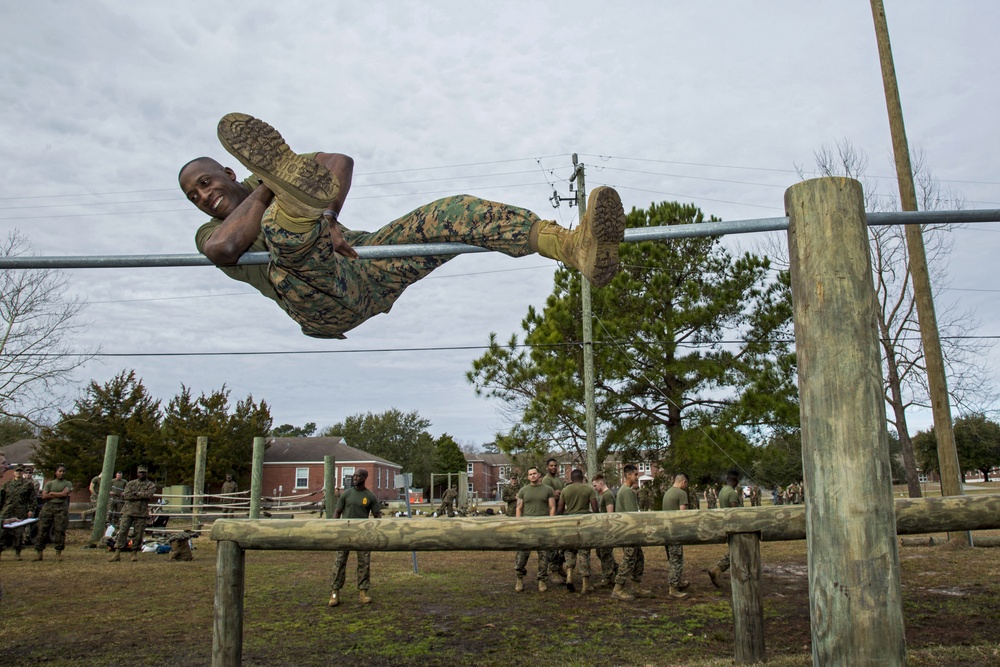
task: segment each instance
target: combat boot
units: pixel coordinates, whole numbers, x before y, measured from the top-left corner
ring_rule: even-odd
[[[340,187],[336,178],[328,169],[311,158],[294,153],[285,142],[278,131],[267,123],[243,113],[230,113],[223,117],[218,124],[218,137],[224,148],[257,176],[273,192],[281,210],[287,215],[311,226],[338,196]]]
[[[619,584],[615,584],[611,594],[612,599],[623,601],[631,601],[635,599],[633,595],[628,590],[625,585]]]
[[[585,575],[582,579],[581,594],[586,595],[591,593],[595,590],[590,584],[590,578]]]
[[[333,589],[328,603],[328,607],[334,607],[340,605],[339,589]]]
[[[634,585],[633,593],[635,597],[646,598],[654,598],[655,596],[652,590],[647,588],[643,588],[639,582],[635,580]]]
[[[109,558],[108,562],[120,562],[121,558],[120,552],[116,550],[112,550],[113,555]]]
[[[548,589],[546,582],[543,580],[539,580],[537,583],[539,592],[542,593],[546,592]]]
[[[619,244],[624,241],[625,216],[620,197],[613,188],[603,186],[591,190],[586,213],[576,230],[570,231],[551,221],[540,221],[534,224],[529,233],[529,248],[548,258],[557,260],[580,271],[589,282],[598,287],[608,285],[619,270]]]
[[[36,554],[33,560],[34,561],[42,561],[43,559],[43,551],[39,550],[36,550]]]
[[[707,571],[710,578],[712,584],[717,588],[721,588],[721,582],[720,578],[722,573],[719,567],[713,567]]]
[[[524,587],[524,577],[518,576],[516,581],[515,588],[515,592],[519,593],[523,591]]]
[[[690,582],[687,580],[683,580],[676,586],[677,590],[682,591],[686,590],[690,585]]]
[[[690,594],[682,591],[677,587],[671,586],[669,589],[668,596],[672,598],[681,600],[690,597]]]
[[[564,579],[559,573],[558,569],[549,571],[549,581],[555,585],[561,585],[565,583]]]
[[[575,586],[573,582],[573,568],[567,566],[566,570],[566,587],[569,592],[575,592]]]
[[[365,590],[359,590],[359,600],[361,604],[370,604],[372,601]]]
[[[133,562],[138,562],[139,558],[138,553],[138,551],[132,551],[130,561]]]

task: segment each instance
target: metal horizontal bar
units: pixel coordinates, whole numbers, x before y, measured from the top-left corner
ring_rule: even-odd
[[[200,254],[158,254],[154,255],[41,256],[0,257],[0,269],[61,269],[212,266],[212,262]],[[766,218],[629,229],[625,231],[625,243],[787,230],[789,222],[787,217]],[[971,210],[867,213],[868,225],[879,226],[902,224],[950,224],[1000,222],[1000,209]],[[405,245],[361,246],[355,248],[362,259],[377,259],[434,255],[452,255],[487,252],[492,251],[481,247],[458,243],[432,243]],[[238,261],[239,265],[267,264],[269,260],[268,252],[245,253]]]

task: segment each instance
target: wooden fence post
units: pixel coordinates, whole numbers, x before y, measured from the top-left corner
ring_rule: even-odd
[[[265,447],[265,437],[255,437],[253,443],[252,468],[249,519],[260,519],[263,476],[263,462]]]
[[[874,294],[862,189],[858,182],[847,178],[821,178],[796,184],[785,192],[785,207],[790,219],[788,236],[799,387],[808,557],[813,663],[818,666],[906,665],[899,559],[897,545]]]
[[[109,434],[106,439],[106,444],[97,503],[93,520],[92,532],[90,540],[91,545],[98,545],[104,536],[107,519],[111,485],[114,475],[114,470],[119,436]]]
[[[241,667],[242,663],[243,609],[244,603],[245,570],[245,551],[234,541],[220,541],[217,545],[216,589],[214,605],[212,667]]]
[[[200,518],[202,505],[204,504],[205,475],[206,469],[208,438],[205,436],[198,436],[196,442],[196,457],[194,477],[194,487],[191,506],[192,520],[192,528],[196,531],[201,528],[201,522]]]
[[[732,533],[729,537],[729,547],[731,566],[731,585],[734,625],[735,647],[735,663],[740,664],[756,664],[766,661],[765,650],[763,603],[761,584],[760,533]]]
[[[327,454],[324,458],[324,504],[325,518],[329,519],[333,518],[336,502],[335,490],[336,484],[335,457]]]

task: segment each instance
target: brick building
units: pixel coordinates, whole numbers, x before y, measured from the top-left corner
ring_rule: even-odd
[[[397,500],[400,496],[399,490],[394,487],[394,476],[402,472],[400,465],[350,446],[341,437],[302,437],[298,438],[274,438],[265,452],[263,467],[263,494],[271,496],[289,496],[321,491],[324,483],[324,457],[330,455],[334,456],[336,473],[335,477],[338,491],[350,485],[352,477],[357,470],[364,468],[369,474],[367,486],[381,501]]]

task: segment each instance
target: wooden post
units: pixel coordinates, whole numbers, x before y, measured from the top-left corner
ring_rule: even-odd
[[[265,448],[265,437],[255,437],[253,443],[252,469],[249,519],[260,519],[263,476],[263,460]]]
[[[823,178],[798,183],[785,192],[785,207],[790,219],[788,235],[799,386],[804,479],[808,493],[805,506],[808,557],[813,661],[815,665],[906,665],[901,588],[879,346],[875,315],[875,299],[861,184],[847,178]]]
[[[194,477],[194,486],[191,509],[192,515],[192,526],[195,531],[199,530],[201,526],[200,516],[201,512],[201,507],[204,503],[205,476],[206,466],[208,438],[204,436],[198,436],[196,443],[196,457]]]
[[[222,541],[217,544],[216,588],[214,605],[212,667],[242,667],[242,642],[245,575],[245,552],[236,542]]]
[[[335,489],[336,483],[335,456],[327,455],[324,458],[324,494],[325,518],[332,519],[335,511],[336,503]]]
[[[735,660],[737,664],[757,664],[765,661],[764,617],[761,584],[760,533],[734,533],[729,536],[729,547],[731,566],[731,585],[734,625],[735,647]]]
[[[106,441],[106,445],[97,504],[94,517],[90,542],[92,546],[99,544],[104,535],[107,518],[111,484],[113,478],[119,437],[115,435],[108,435]]]

